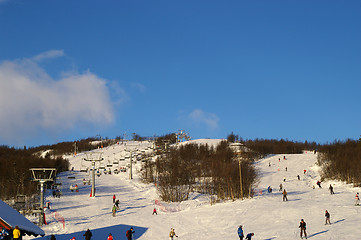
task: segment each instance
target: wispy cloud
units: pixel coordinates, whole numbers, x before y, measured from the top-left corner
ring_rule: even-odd
[[[56,58],[57,57],[64,56],[64,51],[62,50],[51,50],[46,52],[45,52],[38,55],[30,59],[30,60],[38,62],[43,60],[46,59]]]
[[[146,91],[146,87],[142,84],[137,82],[133,82],[131,85],[132,87],[136,89],[142,93],[144,93]]]
[[[65,74],[61,79],[54,79],[49,76],[44,69],[36,63],[45,59],[63,56],[64,52],[61,50],[53,50],[38,55],[29,59],[10,61],[5,61],[0,63],[0,125],[1,139],[12,142],[16,142],[20,139],[25,139],[31,135],[35,135],[40,131],[60,131],[72,129],[78,125],[84,123],[93,125],[102,124],[108,124],[114,121],[113,105],[108,92],[107,81],[88,71],[81,73],[73,72]]]
[[[207,113],[200,109],[194,109],[188,116],[189,120],[198,125],[203,124],[205,124],[209,129],[214,130],[218,128],[218,124],[219,120],[218,116],[212,113]]]

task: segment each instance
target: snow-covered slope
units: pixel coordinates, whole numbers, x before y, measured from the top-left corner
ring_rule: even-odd
[[[238,239],[237,228],[242,223],[245,232],[255,232],[254,240],[263,239],[287,240],[299,238],[299,224],[301,217],[306,221],[308,237],[314,239],[357,239],[361,236],[360,219],[361,206],[354,206],[354,195],[361,190],[339,182],[328,182],[322,183],[322,188],[318,188],[316,182],[319,178],[318,167],[315,165],[317,154],[309,153],[289,155],[275,155],[261,160],[255,163],[259,173],[259,180],[255,198],[221,203],[210,206],[208,197],[193,194],[191,200],[180,203],[165,204],[161,202],[162,206],[153,204],[158,199],[155,185],[149,184],[144,184],[139,181],[137,170],[140,166],[139,162],[134,164],[134,178],[130,181],[128,172],[122,172],[118,174],[102,175],[96,178],[96,198],[89,197],[91,186],[82,184],[82,179],[90,179],[90,174],[78,171],[88,163],[81,160],[86,155],[82,153],[68,159],[75,170],[60,174],[63,194],[61,198],[46,197],[51,203],[51,210],[46,210],[46,219],[48,223],[43,229],[47,235],[54,234],[57,240],[68,240],[75,236],[78,239],[84,239],[83,234],[89,228],[93,234],[93,239],[97,240],[106,239],[110,232],[116,240],[126,240],[125,231],[132,226],[135,231],[135,239],[154,240],[168,239],[170,228],[174,227],[179,239],[197,240]],[[102,151],[104,159],[109,162],[119,157],[126,146],[121,144],[94,151]],[[113,193],[120,201],[120,209],[113,218],[111,211]],[[148,149],[150,143],[128,143],[127,148]],[[282,194],[278,190],[280,182],[288,192],[288,202],[282,202]],[[331,225],[325,225],[325,219],[324,214],[326,209],[331,213]],[[70,192],[69,186],[76,183],[79,187],[79,192]],[[331,183],[334,187],[335,194],[331,196],[328,188]],[[158,215],[151,215],[154,207],[158,208]],[[267,193],[267,186],[273,187],[273,193]],[[126,161],[119,163],[125,166]],[[48,237],[43,237],[38,239],[48,239]],[[296,178],[300,174],[300,181]],[[64,228],[61,220],[64,219]],[[305,175],[303,169],[307,170]]]

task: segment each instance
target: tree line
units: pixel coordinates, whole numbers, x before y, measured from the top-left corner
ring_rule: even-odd
[[[68,170],[69,162],[61,157],[51,158],[48,156],[44,158],[38,156],[30,151],[26,149],[20,149],[10,148],[6,146],[0,146],[0,199],[4,200],[14,198],[19,194],[24,195],[30,196],[37,193],[37,182],[32,181],[32,177],[31,173],[30,168],[56,168],[58,173],[60,172]]]
[[[331,179],[343,181],[347,183],[351,183],[355,186],[361,186],[361,137],[358,141],[349,139],[345,141],[336,141],[330,144],[326,144],[319,147],[318,163],[322,168],[322,179]]]
[[[215,196],[215,200],[233,199],[241,198],[241,194],[239,168],[238,158],[230,148],[227,141],[223,141],[215,148],[207,145],[189,144],[171,147],[158,156],[155,162],[148,161],[143,164],[141,173],[141,177],[144,182],[156,184],[160,194],[160,198],[164,201],[182,201],[188,199],[190,192],[194,191]],[[256,171],[251,161],[245,160],[241,162],[242,188],[244,196],[252,196],[252,191],[251,189],[256,179]]]

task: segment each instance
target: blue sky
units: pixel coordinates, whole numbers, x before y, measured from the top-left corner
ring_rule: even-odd
[[[111,138],[119,135],[136,133],[142,136],[162,135],[184,129],[193,138],[226,138],[232,131],[245,139],[263,138],[286,139],[300,141],[332,142],[336,139],[359,138],[361,130],[361,3],[357,1],[208,1],[170,1],[68,0],[56,1],[0,0],[0,144],[15,146],[33,146],[80,139],[97,135]]]

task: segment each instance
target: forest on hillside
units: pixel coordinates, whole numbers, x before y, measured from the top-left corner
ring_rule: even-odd
[[[319,146],[318,164],[322,167],[322,172],[321,177],[324,179],[330,179],[343,181],[347,183],[351,183],[355,186],[361,186],[361,138],[357,141],[349,139],[345,141],[336,141],[330,144]]]
[[[38,182],[32,181],[32,177],[31,173],[30,168],[56,168],[58,173],[60,172],[68,170],[69,165],[68,161],[60,157],[52,158],[48,156],[44,158],[32,153],[33,152],[25,149],[20,149],[10,148],[6,146],[0,146],[0,199],[5,200],[14,198],[18,195],[25,195],[30,196],[38,192],[37,187]]]
[[[149,183],[156,183],[160,196],[163,201],[169,201],[173,202],[187,200],[190,192],[196,191],[218,197],[213,200],[234,199],[252,195],[252,186],[256,180],[256,171],[251,161],[243,160],[240,162],[238,158],[230,148],[227,141],[222,141],[218,146],[214,148],[207,145],[189,144],[169,148],[160,155],[155,162],[145,162],[142,167],[142,181]],[[242,189],[240,185],[240,178],[239,163],[241,164]]]

